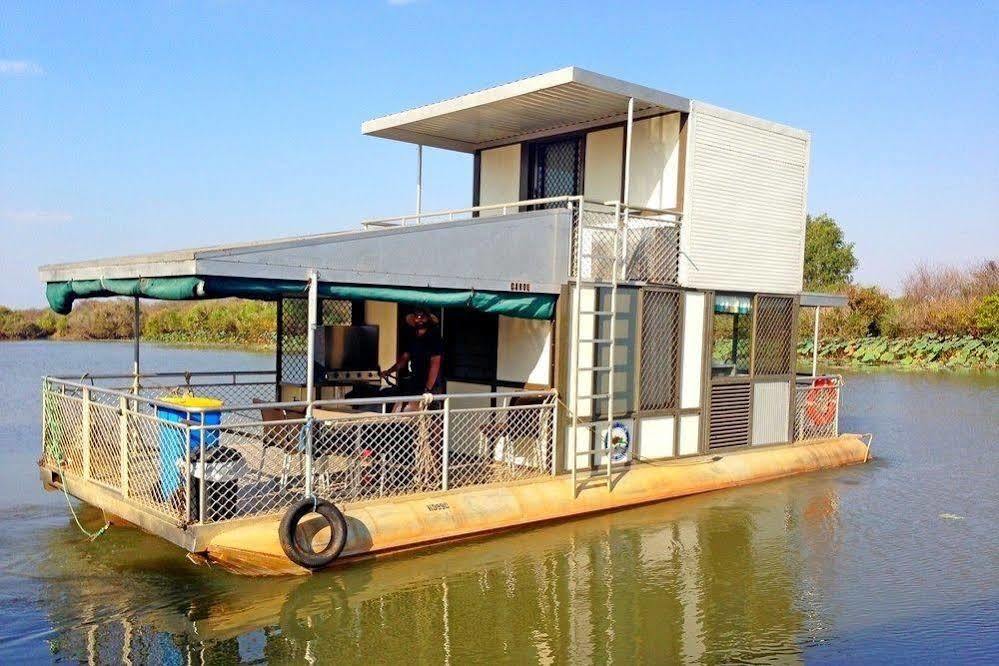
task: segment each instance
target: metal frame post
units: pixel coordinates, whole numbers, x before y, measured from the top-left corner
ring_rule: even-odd
[[[313,404],[315,400],[315,374],[316,334],[318,327],[318,273],[314,271],[310,276],[309,283],[308,306],[308,331],[307,360],[308,370],[306,378],[307,384],[306,388],[307,400],[305,431],[305,496],[310,498],[313,494],[313,442],[314,438],[313,427]]]
[[[140,336],[141,332],[140,309],[140,298],[137,296],[133,298],[133,393],[137,395],[139,388],[140,358]]]
[[[616,327],[618,268],[615,261],[612,276],[610,304],[610,317],[608,337],[610,341],[608,345],[609,350],[608,361],[609,370],[608,375],[607,420],[606,440],[607,472],[607,485],[608,491],[612,490],[612,473],[614,446],[613,436],[614,424],[615,377]],[[621,203],[616,203],[615,208],[615,215],[617,227],[614,236],[613,250],[614,256],[618,257],[621,250],[620,243],[624,221],[621,215]],[[629,99],[629,120],[631,117],[633,99]]]
[[[422,192],[423,152],[423,144],[417,144],[417,171],[416,194],[416,212],[419,217],[422,212]],[[421,221],[418,216],[417,220],[417,224]]]
[[[813,346],[812,359],[812,377],[817,377],[817,364],[819,339],[820,321],[820,307],[816,306],[814,314]]]
[[[129,472],[128,459],[129,455],[128,438],[128,416],[129,401],[124,395],[119,398],[119,443],[120,465],[120,477],[122,496],[129,497]]]
[[[628,206],[630,202],[630,178],[631,164],[632,144],[634,113],[634,98],[629,98],[627,114],[625,152],[624,179],[622,198],[624,204]]]
[[[281,389],[283,370],[283,297],[279,297],[276,303],[276,320],[275,353],[275,400],[281,403]]]
[[[575,232],[575,257],[576,267],[575,284],[571,295],[573,302],[570,338],[569,367],[569,382],[570,402],[573,406],[571,415],[569,439],[570,447],[572,492],[575,498],[577,485],[578,445],[578,436],[579,348],[581,297],[582,249],[582,228],[583,216],[582,205],[580,203]],[[569,202],[570,218],[572,218],[573,202]]]
[[[442,448],[442,490],[449,490],[449,477],[448,473],[449,463],[449,441],[450,419],[450,397],[445,397],[443,404]]]
[[[199,456],[198,467],[200,472],[199,483],[199,521],[202,525],[206,522],[207,508],[206,485],[207,467],[205,457],[205,437],[204,414],[202,413],[200,418],[199,441]],[[189,441],[184,443],[189,447]]]
[[[91,475],[91,442],[92,438],[91,431],[91,402],[90,391],[87,387],[82,390],[82,424],[81,422],[82,438],[83,478],[90,481]]]
[[[191,476],[192,472],[190,442],[190,426],[186,424],[183,427],[183,438],[185,453],[185,464],[183,481],[184,487],[184,496],[185,498],[183,524],[188,524],[191,520]]]

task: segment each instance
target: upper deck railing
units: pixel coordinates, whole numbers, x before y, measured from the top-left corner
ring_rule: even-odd
[[[612,254],[616,236],[619,255],[617,281],[677,285],[679,273],[681,211],[674,209],[658,209],[624,204],[612,201],[599,202],[580,196],[562,196],[500,203],[365,220],[362,224],[365,228],[388,228],[447,221],[468,220],[495,215],[505,215],[540,209],[566,209],[572,217],[571,278],[581,271],[583,280],[596,282],[611,282],[614,263]],[[577,244],[582,244],[581,251],[577,254]]]

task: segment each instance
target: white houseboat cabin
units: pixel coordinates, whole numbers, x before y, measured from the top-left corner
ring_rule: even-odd
[[[801,290],[810,139],[807,132],[572,67],[364,122],[361,132],[417,146],[416,209],[399,217],[371,220],[351,231],[41,267],[51,308],[65,314],[78,298],[124,296],[136,302],[135,362],[128,373],[44,378],[42,480],[206,559],[245,573],[306,572],[340,561],[433,542],[867,460],[870,440],[838,433],[840,378],[797,373],[799,309],[842,306],[842,298]],[[199,300],[227,296],[275,301],[278,333],[274,366],[251,372],[179,368],[175,373],[143,373],[139,348],[138,299]],[[422,151],[426,147],[474,154],[472,205],[466,209],[422,211]]]

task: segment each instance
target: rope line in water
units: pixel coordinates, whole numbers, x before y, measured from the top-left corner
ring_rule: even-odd
[[[106,532],[111,525],[103,508],[101,511],[105,522],[103,526],[94,532],[87,530],[82,524],[72,504],[71,499],[66,486],[66,477],[62,463],[63,459],[61,451],[57,446],[53,457],[60,475],[60,485],[72,516],[75,523],[81,532],[88,537],[90,541],[94,541]],[[45,409],[46,421],[46,428],[50,434],[57,433],[60,429],[58,423],[53,420],[50,409]]]

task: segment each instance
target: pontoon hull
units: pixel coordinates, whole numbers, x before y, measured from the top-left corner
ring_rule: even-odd
[[[485,486],[373,501],[344,506],[350,534],[342,556],[332,566],[342,565],[357,559],[549,521],[559,520],[799,474],[861,463],[868,459],[868,447],[858,435],[844,435],[835,439],[735,451],[680,460],[638,463],[615,473],[610,493],[604,479],[595,479],[574,498],[570,479],[565,476],[510,484]],[[295,575],[309,573],[286,558],[278,541],[279,516],[220,530],[209,541],[203,555],[211,563],[245,575]]]

